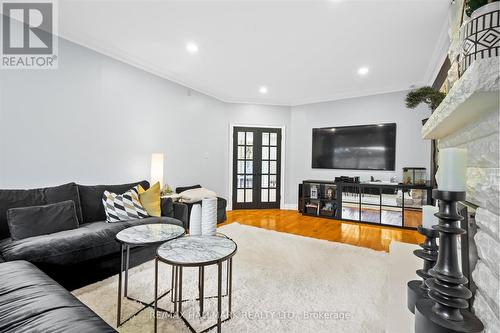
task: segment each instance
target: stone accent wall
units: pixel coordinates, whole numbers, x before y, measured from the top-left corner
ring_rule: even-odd
[[[485,323],[485,333],[497,333],[500,326],[500,190],[500,145],[499,141],[500,111],[498,110],[484,116],[475,122],[467,125],[458,131],[439,140],[438,148],[453,147],[460,147],[468,149],[467,201],[479,206],[475,218],[478,228],[475,240],[478,250],[479,260],[472,274],[473,279],[478,288],[473,304],[474,313]]]

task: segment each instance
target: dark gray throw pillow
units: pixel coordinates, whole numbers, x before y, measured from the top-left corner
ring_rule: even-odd
[[[18,240],[30,237],[44,235],[66,230],[77,229],[79,226],[75,204],[72,200],[68,200],[57,203],[39,206],[34,206],[14,208],[7,210],[7,220],[10,233],[10,237],[14,240]]]

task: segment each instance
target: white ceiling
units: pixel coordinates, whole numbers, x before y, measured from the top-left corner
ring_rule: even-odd
[[[408,89],[412,85],[428,84],[434,74],[439,62],[443,60],[443,44],[446,40],[449,0],[391,0],[259,1],[188,1],[78,1],[64,0],[59,2],[59,32],[63,37],[224,101],[288,105],[294,105]],[[194,42],[200,47],[197,54],[187,53],[185,45],[189,42]],[[366,76],[359,76],[356,71],[363,66],[369,67],[370,71]],[[269,92],[265,95],[259,93],[259,86],[267,85]]]

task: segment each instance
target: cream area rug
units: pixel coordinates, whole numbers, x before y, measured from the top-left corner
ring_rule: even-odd
[[[222,325],[223,332],[334,332],[373,333],[385,331],[388,297],[388,254],[364,248],[283,233],[233,223],[222,227],[218,230],[233,239],[238,245],[238,251],[233,259],[233,318]],[[74,291],[75,295],[112,326],[116,326],[117,292],[117,276],[116,276]],[[152,302],[154,293],[154,261],[150,261],[131,270],[129,280],[129,296]],[[198,302],[190,301],[183,303],[183,312],[197,330],[202,330],[216,322],[216,299],[205,300],[205,316],[199,319]],[[117,329],[122,332],[153,332],[153,311],[148,308]],[[184,268],[183,298],[190,299],[197,297],[198,272],[196,268]],[[159,313],[159,332],[190,332],[180,319]],[[217,280],[215,266],[205,269],[205,296],[216,295]],[[164,292],[170,288],[171,266],[160,263],[160,286]],[[140,304],[129,300],[123,300],[123,317],[128,317],[140,308]],[[161,300],[160,306],[172,310],[169,295]],[[223,311],[227,311],[227,296],[222,303]]]

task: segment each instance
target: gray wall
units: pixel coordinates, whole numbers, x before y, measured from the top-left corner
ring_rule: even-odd
[[[214,190],[224,197],[228,197],[229,124],[244,124],[289,126],[290,113],[287,107],[228,104],[192,91],[190,97],[186,88],[64,40],[59,40],[59,70],[0,71],[0,188],[22,188],[51,185],[71,181],[91,184],[98,183],[117,183],[150,178],[150,153],[162,151],[165,155],[165,179],[172,186],[200,183]]]
[[[420,120],[429,114],[424,108],[414,111],[404,109],[404,92],[293,107],[229,104],[195,92],[189,94],[186,88],[95,52],[64,40],[59,40],[59,70],[0,71],[0,188],[23,188],[52,185],[72,181],[90,184],[103,183],[117,183],[149,178],[150,153],[162,151],[165,155],[165,179],[172,186],[200,183],[225,197],[229,197],[229,124],[247,125],[286,126],[284,201],[288,207],[297,206],[297,184],[307,178],[331,179],[338,175],[360,175],[367,179],[371,175],[388,180],[393,172],[333,171],[311,169],[311,132],[313,127],[352,125],[386,122],[398,122],[396,175],[400,175],[402,166],[429,166],[430,143],[420,139]]]
[[[376,179],[388,180],[393,176],[402,177],[402,167],[408,166],[419,167],[426,167],[429,172],[430,162],[430,141],[420,139],[421,120],[430,117],[430,112],[423,106],[413,110],[408,110],[403,103],[407,92],[394,92],[396,93],[383,94],[293,107],[291,113],[291,124],[289,145],[292,149],[288,181],[288,189],[285,201],[291,203],[297,203],[297,188],[299,183],[305,179],[333,180],[335,176],[359,176],[363,179],[369,179],[373,175]],[[370,124],[377,123],[397,123],[396,152],[396,168],[395,172],[389,171],[334,170],[311,169],[312,128]]]

